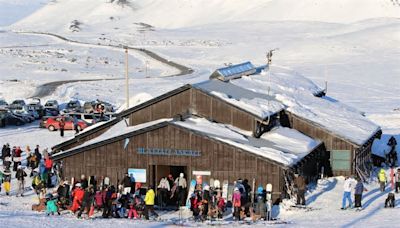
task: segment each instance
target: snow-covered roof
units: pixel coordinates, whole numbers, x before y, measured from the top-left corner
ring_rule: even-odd
[[[201,90],[218,97],[223,100],[237,107],[245,110],[249,112],[262,119],[264,119],[271,115],[275,114],[285,108],[285,107],[282,103],[278,101],[272,96],[266,94],[254,92],[252,91],[228,82],[223,82],[219,80],[208,80],[203,82],[191,85],[194,87]]]
[[[260,138],[254,138],[251,132],[244,131],[230,125],[211,122],[203,118],[191,117],[182,121],[170,119],[161,119],[143,124],[127,127],[123,120],[98,137],[88,141],[78,146],[56,154],[57,157],[62,156],[76,150],[80,149],[121,136],[151,127],[158,124],[165,123],[174,125],[227,144],[251,153],[279,163],[285,166],[290,166],[294,165],[318,146],[321,143],[293,129],[280,127],[276,128],[265,134]]]
[[[171,121],[173,119],[157,119],[159,120],[152,121],[137,125],[133,126],[127,126],[125,120],[123,120],[114,125],[109,129],[105,132],[99,136],[87,141],[84,143],[75,147],[62,152],[56,154],[57,156],[65,154],[75,150],[83,148],[100,142],[115,138],[116,137],[123,135],[143,129],[163,122]]]
[[[212,79],[216,78],[220,80],[225,81],[246,75],[254,74],[256,72],[256,68],[255,67],[252,63],[248,61],[243,63],[232,65],[222,68],[217,69],[210,77],[210,79]]]
[[[213,139],[226,143],[243,150],[265,158],[282,164],[286,166],[290,166],[294,165],[316,148],[321,143],[293,129],[281,127],[275,128],[269,132],[265,133],[261,138],[254,138],[251,132],[244,131],[230,125],[211,122],[203,118],[190,117],[184,121],[171,122],[171,124],[179,126],[205,135]]]
[[[299,74],[285,68],[274,66],[268,72],[238,79],[230,81],[230,83],[257,93],[270,94],[286,106],[286,110],[298,116],[316,124],[331,132],[339,137],[347,140],[358,145],[362,145],[376,133],[381,128],[363,116],[359,112],[352,108],[335,100],[330,99],[326,97],[318,98],[313,95],[321,89],[312,82]]]

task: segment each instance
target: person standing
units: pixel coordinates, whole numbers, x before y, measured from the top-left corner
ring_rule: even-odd
[[[39,145],[36,145],[36,147],[34,151],[34,152],[36,159],[35,168],[36,168],[38,167],[40,162],[42,158],[42,156],[40,152]]]
[[[78,123],[78,119],[75,115],[73,118],[73,122],[75,133],[76,134],[80,133],[79,132]]]
[[[19,147],[14,148],[16,147],[13,148],[13,159],[14,165],[13,170],[16,171],[17,171],[19,165],[21,165],[21,157],[22,151],[20,147],[18,146]]]
[[[149,220],[149,211],[154,215],[157,217],[158,217],[158,215],[154,210],[154,208],[155,194],[153,189],[152,186],[150,186],[146,193],[144,201],[145,201],[145,211],[144,209],[145,219],[148,220]]]
[[[159,192],[158,198],[159,204],[159,206],[162,208],[166,207],[167,203],[167,197],[168,193],[170,190],[170,186],[168,181],[166,177],[163,178],[162,177],[158,186]]]
[[[130,194],[131,190],[132,182],[131,184],[131,179],[128,174],[129,173],[125,173],[125,177],[123,179],[121,183],[122,186],[123,184],[124,189],[123,194]]]
[[[387,179],[386,176],[385,170],[382,168],[381,168],[378,174],[378,178],[380,185],[380,191],[383,192],[385,191],[385,187]]]
[[[295,188],[297,188],[297,205],[305,205],[306,203],[305,196],[306,186],[307,188],[306,182],[303,176],[296,174],[295,184]]]
[[[62,116],[59,123],[60,135],[62,137],[64,137],[64,131],[65,125],[65,121],[63,117]]]
[[[398,193],[400,188],[400,168],[397,168],[397,172],[395,174],[395,192]]]
[[[18,188],[17,197],[19,193],[21,197],[23,197],[24,189],[24,184],[25,178],[27,175],[23,169],[21,165],[20,164],[17,168],[16,176],[15,176],[18,181]]]
[[[186,202],[186,196],[187,182],[185,178],[183,173],[180,173],[180,176],[175,180],[176,186],[177,184],[178,198],[178,207],[180,206],[184,206]]]
[[[340,209],[344,210],[349,207],[352,207],[351,192],[354,185],[354,181],[353,178],[349,177],[346,177],[344,183],[344,191],[342,201],[342,208]],[[349,205],[347,208],[346,205],[346,201],[349,201]]]
[[[241,194],[238,187],[235,187],[232,199],[234,210],[233,216],[236,221],[240,221],[241,202]]]
[[[3,173],[3,178],[4,176],[3,183],[4,187],[7,197],[10,193],[11,185],[11,171],[9,169],[5,169]]]
[[[363,209],[362,208],[361,202],[362,200],[362,195],[364,191],[369,191],[364,187],[363,183],[359,177],[357,177],[357,183],[355,187],[355,191],[354,195],[355,199],[355,208]]]

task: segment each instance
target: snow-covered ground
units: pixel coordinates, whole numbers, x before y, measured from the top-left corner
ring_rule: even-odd
[[[0,0],[0,96],[10,101],[31,96],[38,85],[52,81],[79,79],[100,79],[100,81],[71,83],[60,86],[52,95],[44,98],[66,102],[71,99],[87,100],[102,99],[122,108],[125,102],[124,80],[105,81],[101,79],[120,78],[124,76],[124,53],[122,49],[106,45],[124,45],[151,50],[163,57],[194,69],[194,74],[175,77],[164,77],[178,73],[175,69],[132,49],[129,54],[131,105],[137,104],[187,83],[196,83],[207,79],[211,72],[227,63],[237,63],[249,60],[258,65],[265,64],[265,52],[274,48],[273,64],[282,66],[293,72],[292,77],[307,77],[323,89],[327,81],[327,94],[332,101],[337,100],[357,109],[383,129],[382,141],[376,142],[374,150],[383,150],[389,137],[394,135],[400,143],[400,66],[397,61],[400,57],[400,5],[398,0],[302,0],[255,0],[250,2],[238,0],[171,0],[166,4],[164,0],[131,0],[129,5],[119,5],[110,1],[88,0],[18,0],[12,1]],[[309,206],[322,209],[308,212],[287,211],[282,207],[278,217],[291,222],[288,226],[308,227],[328,224],[334,227],[365,225],[369,227],[396,226],[396,220],[392,219],[399,209],[387,210],[381,209],[385,196],[377,191],[375,186],[370,186],[364,202],[366,209],[360,212],[337,210],[340,206],[342,179],[338,177],[323,181],[308,197]],[[29,211],[34,196],[23,198],[6,198],[0,194],[0,224],[11,227],[38,226],[95,226],[130,225],[142,227],[143,223],[121,220],[107,220],[79,221],[70,216],[48,218],[43,215]],[[19,127],[0,128],[0,145],[8,142],[13,145],[50,147],[72,136],[73,132],[68,132],[64,139],[57,133],[38,128],[37,123]],[[44,32],[56,34],[78,42],[73,43],[48,35],[17,32]],[[165,226],[159,223],[151,223],[147,226]]]

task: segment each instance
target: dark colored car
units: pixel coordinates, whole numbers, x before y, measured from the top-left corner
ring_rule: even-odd
[[[71,101],[67,103],[65,110],[65,112],[80,112],[82,111],[82,107],[79,101],[75,100],[71,100]]]
[[[24,100],[14,100],[9,106],[10,109],[22,109],[22,107],[26,106],[26,104]]]
[[[7,110],[0,110],[0,127],[4,127],[8,125],[14,125],[18,126],[23,125],[27,122],[25,120],[19,117],[18,117],[11,112],[10,112]]]

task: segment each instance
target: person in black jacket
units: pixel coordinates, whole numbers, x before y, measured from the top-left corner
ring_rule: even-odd
[[[128,175],[128,173],[126,173],[124,178],[123,179],[121,183],[121,186],[122,184],[124,188],[124,192],[122,193],[126,194],[130,194],[131,190],[132,183],[131,179]]]
[[[22,198],[23,196],[24,190],[24,186],[25,178],[27,175],[20,165],[17,168],[16,176],[15,176],[18,181],[18,188],[17,197],[18,195],[19,193]]]
[[[111,216],[112,210],[112,201],[113,201],[112,197],[115,191],[115,190],[114,186],[110,186],[105,189],[106,193],[104,198],[103,201],[103,207],[104,205],[102,217],[105,218],[109,218]]]
[[[66,209],[68,204],[69,204],[69,190],[70,186],[68,185],[68,181],[63,181],[65,182],[61,182],[61,183],[57,190],[58,197],[59,203],[61,208]]]

